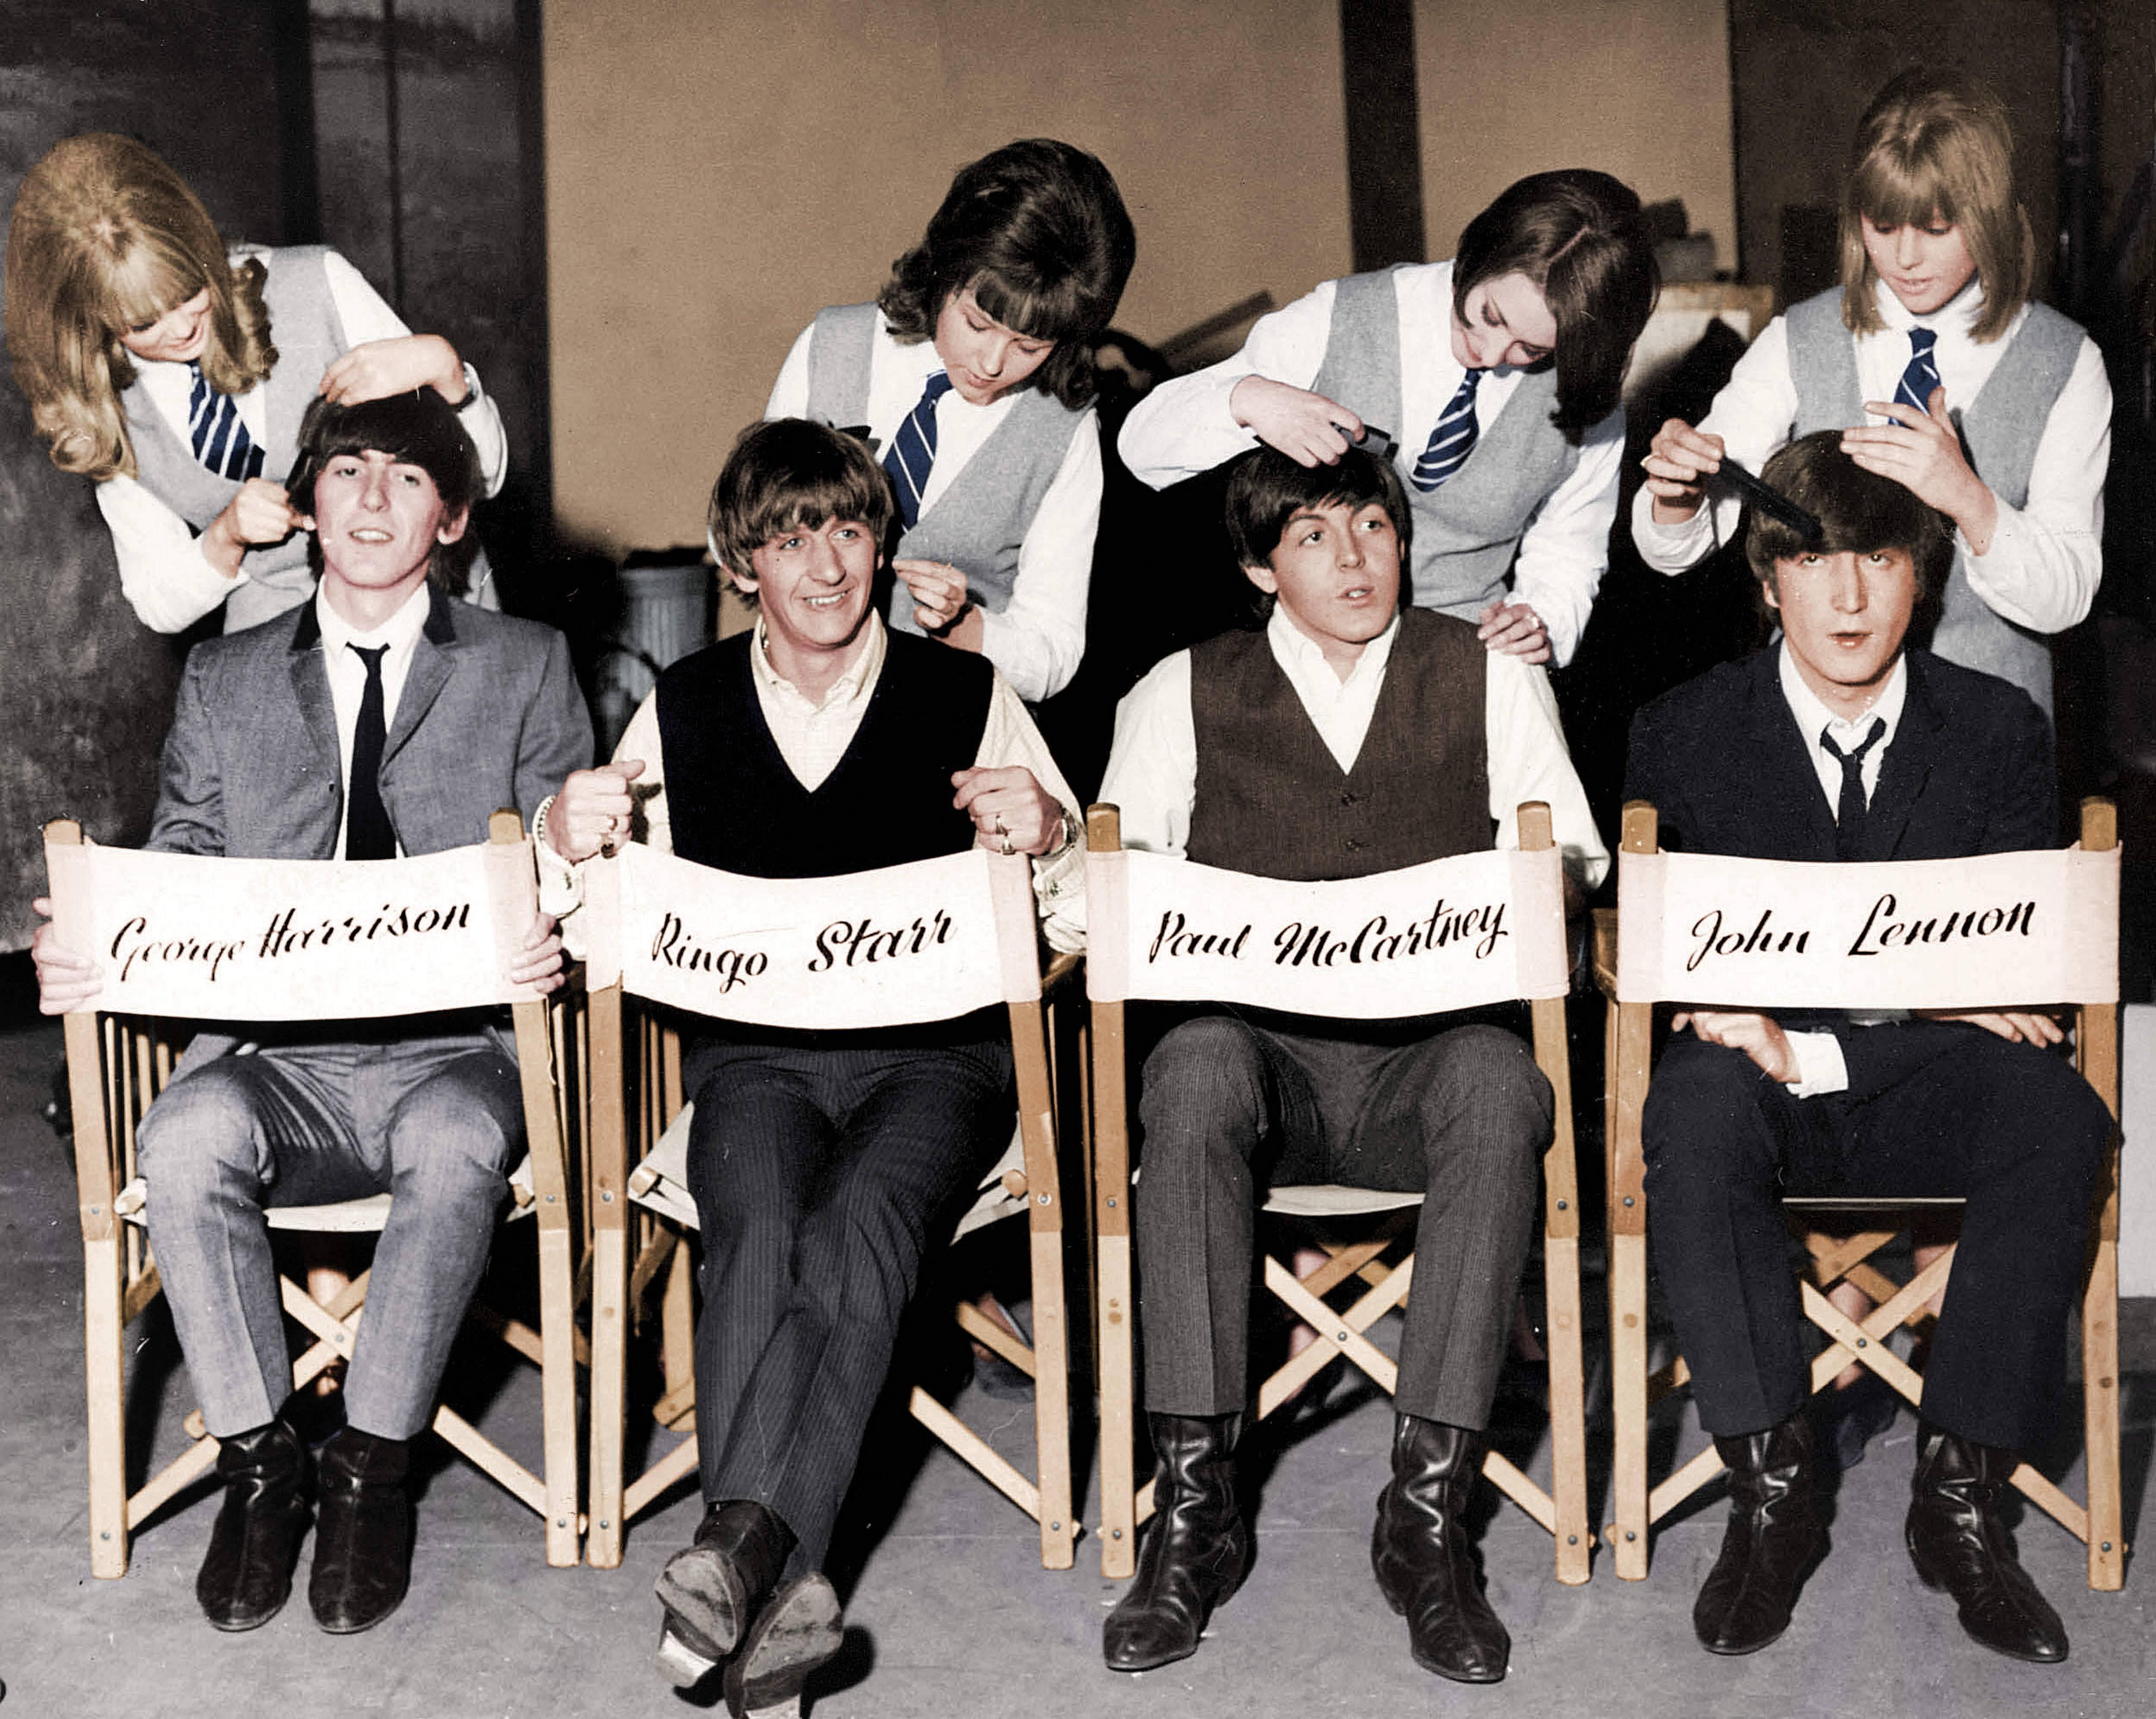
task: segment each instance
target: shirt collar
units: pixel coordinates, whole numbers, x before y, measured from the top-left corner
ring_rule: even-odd
[[[865,622],[868,637],[860,654],[833,685],[820,704],[812,702],[799,689],[778,672],[769,659],[765,619],[759,614],[755,628],[751,658],[752,671],[758,685],[768,692],[790,698],[814,711],[831,712],[861,699],[875,684],[886,653],[886,634],[879,615],[871,609]]]
[[[1861,741],[1876,719],[1887,725],[1877,746],[1881,753],[1892,743],[1906,701],[1907,689],[1907,661],[1906,653],[1897,659],[1889,680],[1871,707],[1854,719],[1844,719],[1834,714],[1804,681],[1784,639],[1778,651],[1781,690],[1809,748],[1816,749],[1822,732],[1831,732],[1845,750]]]
[[[431,608],[430,582],[423,579],[401,607],[378,628],[368,633],[359,632],[337,613],[318,584],[314,603],[325,651],[333,656],[348,644],[367,648],[388,644],[399,655],[412,648],[424,628]]]
[[[1383,675],[1399,628],[1398,608],[1383,631],[1368,642],[1345,680],[1338,676],[1317,643],[1301,630],[1276,599],[1267,623],[1266,633],[1277,660],[1312,677],[1322,674],[1325,680],[1345,689]]]
[[[1875,279],[1875,303],[1887,329],[1906,334],[1912,327],[1922,326],[1943,333],[1967,336],[1983,314],[1985,301],[1980,277],[1974,273],[1958,293],[1939,310],[1919,317],[1908,310],[1883,280]]]

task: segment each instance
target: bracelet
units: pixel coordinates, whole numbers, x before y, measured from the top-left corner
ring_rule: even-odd
[[[1059,805],[1058,839],[1053,845],[1038,857],[1045,861],[1060,858],[1075,844],[1078,838],[1078,825],[1069,808]]]

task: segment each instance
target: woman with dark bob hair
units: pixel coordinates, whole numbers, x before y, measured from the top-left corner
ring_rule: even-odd
[[[14,377],[59,468],[90,478],[113,538],[123,592],[146,626],[176,633],[221,608],[229,632],[293,608],[313,592],[305,535],[282,483],[296,458],[300,418],[317,395],[346,405],[432,386],[453,406],[479,451],[487,494],[501,487],[507,455],[500,417],[451,345],[438,336],[412,334],[346,260],[327,248],[228,246],[187,182],[155,152],[129,136],[94,132],[63,140],[29,169],[16,196],[5,254],[5,331]]]
[[[1659,279],[1637,195],[1609,175],[1584,168],[1537,173],[1515,182],[1466,225],[1455,259],[1335,280],[1257,322],[1235,357],[1155,390],[1127,421],[1119,449],[1132,472],[1158,488],[1224,463],[1260,441],[1308,465],[1333,463],[1373,428],[1389,439],[1413,508],[1413,603],[1478,622],[1485,646],[1539,662],[1568,662],[1584,630],[1606,562],[1623,442],[1620,387],[1633,346],[1653,305]]]
[[[866,431],[894,483],[901,512],[890,623],[987,656],[1026,701],[1037,704],[1070,682],[1084,649],[1087,591],[1102,485],[1094,398],[1093,343],[1111,321],[1135,259],[1135,233],[1112,176],[1097,158],[1065,142],[1034,138],[1013,142],[959,169],[921,241],[900,259],[876,302],[824,309],[795,341],[769,398],[767,418],[800,416]]]

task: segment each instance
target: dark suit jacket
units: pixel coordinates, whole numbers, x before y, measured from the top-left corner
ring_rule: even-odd
[[[1659,814],[1659,843],[1664,849],[1773,860],[1833,862],[1836,822],[1810,760],[1818,736],[1801,735],[1779,685],[1779,644],[1709,671],[1642,708],[1632,724],[1625,798],[1650,801]],[[2058,846],[2058,813],[2052,738],[2044,717],[2026,693],[2001,680],[1910,650],[1907,702],[1869,805],[1860,860],[1873,861],[1952,858]],[[1838,1032],[1856,1096],[1892,1080],[1895,1034],[1851,1031],[1838,1015],[1784,1014],[1785,1026]]]
[[[435,591],[386,740],[379,779],[382,800],[404,854],[415,856],[486,841],[491,813],[513,806],[529,824],[540,800],[593,758],[589,714],[572,671],[566,639],[551,628],[451,601]],[[249,629],[199,644],[190,654],[162,758],[159,798],[146,847],[156,850],[234,857],[321,860],[336,859],[343,797],[336,720],[313,600]],[[232,1036],[198,1033],[185,1061],[189,1068],[232,1047]]]

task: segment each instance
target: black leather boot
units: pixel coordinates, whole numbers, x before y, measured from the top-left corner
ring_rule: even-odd
[[[1240,1416],[1194,1417],[1154,1414],[1148,1420],[1157,1455],[1154,1516],[1146,1527],[1133,1583],[1108,1617],[1104,1631],[1104,1655],[1109,1669],[1137,1672],[1172,1663],[1194,1654],[1210,1613],[1230,1598],[1247,1573],[1252,1546],[1236,1500],[1233,1450]]]
[[[1700,1642],[1712,1653],[1734,1655],[1753,1653],[1774,1641],[1787,1628],[1803,1577],[1825,1547],[1813,1490],[1813,1429],[1803,1409],[1768,1431],[1738,1437],[1716,1437],[1714,1446],[1729,1468],[1730,1516],[1718,1557],[1695,1603],[1693,1624]]]
[[[1974,1444],[1921,1420],[1912,1500],[1906,1523],[1906,1541],[1917,1573],[1928,1587],[1948,1592],[1957,1600],[1960,1624],[1971,1638],[1997,1652],[2025,1660],[2051,1664],[2066,1660],[2070,1645],[2061,1620],[2016,1560],[2013,1542],[1995,1514],[1997,1498],[2020,1460],[2011,1451]]]
[[[318,1624],[329,1634],[352,1634],[371,1629],[394,1612],[408,1589],[413,1547],[412,1511],[405,1486],[410,1457],[408,1441],[382,1438],[348,1426],[323,1446],[316,1460],[321,1504],[308,1598]]]
[[[715,1662],[732,1652],[773,1591],[797,1542],[790,1528],[764,1505],[752,1501],[734,1500],[708,1504],[692,1544],[673,1555],[654,1582],[654,1592],[668,1614],[658,1658],[662,1675],[681,1688],[692,1686]]]
[[[1463,1519],[1481,1464],[1485,1444],[1481,1434],[1403,1413],[1397,1416],[1392,1455],[1392,1480],[1379,1496],[1372,1542],[1372,1562],[1379,1588],[1394,1611],[1408,1619],[1412,1655],[1418,1665],[1449,1679],[1470,1684],[1502,1681],[1508,1668],[1509,1635],[1486,1600]]]
[[[214,1628],[234,1633],[259,1628],[276,1614],[289,1597],[293,1572],[311,1516],[305,1450],[296,1431],[280,1419],[220,1441],[215,1466],[226,1490],[195,1588],[199,1605]]]

